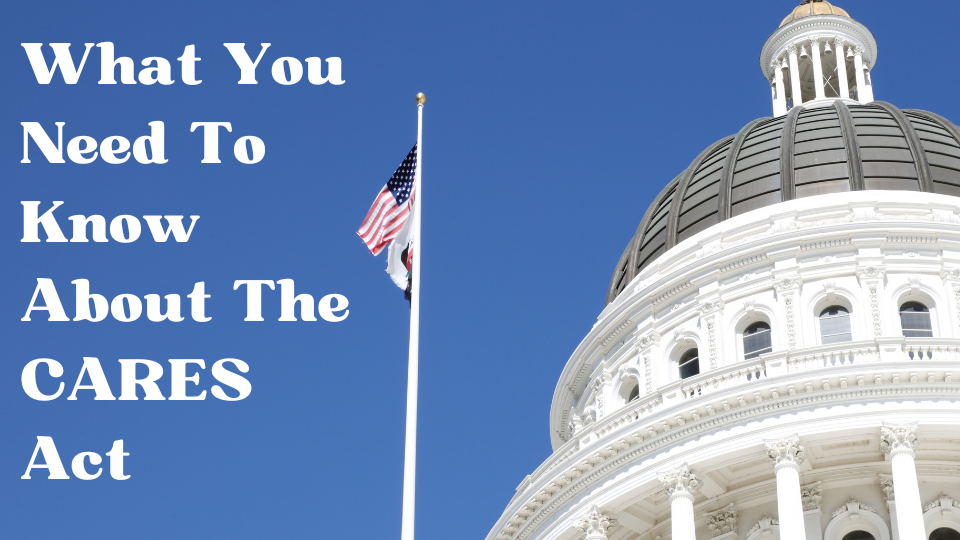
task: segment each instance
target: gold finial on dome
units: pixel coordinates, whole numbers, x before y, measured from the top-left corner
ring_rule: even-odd
[[[846,11],[831,4],[825,0],[803,0],[799,6],[797,7],[781,22],[780,27],[800,18],[817,15],[832,15],[850,18],[850,16]]]

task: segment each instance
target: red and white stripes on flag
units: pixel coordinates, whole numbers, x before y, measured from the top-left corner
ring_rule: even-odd
[[[378,255],[388,244],[394,240],[406,221],[411,209],[411,201],[417,164],[417,146],[415,145],[376,198],[357,233],[374,256]]]

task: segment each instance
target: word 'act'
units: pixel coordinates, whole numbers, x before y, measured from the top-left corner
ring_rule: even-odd
[[[20,479],[31,480],[31,469],[48,469],[48,479],[54,480],[71,479],[65,470],[52,437],[46,436],[37,436],[37,443],[25,473]],[[97,468],[95,473],[88,472],[85,461],[89,460],[91,465],[99,465],[103,462],[101,456],[94,452],[81,452],[74,457],[71,463],[72,471],[76,477],[82,480],[94,480],[102,474],[102,468]],[[124,457],[131,455],[124,452],[122,439],[114,441],[112,448],[106,454],[110,459],[110,474],[113,479],[120,480],[130,479],[130,475],[124,474]],[[36,463],[38,453],[42,454],[44,463]]]

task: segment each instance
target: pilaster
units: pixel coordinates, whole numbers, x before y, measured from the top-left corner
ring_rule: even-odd
[[[804,527],[806,535],[806,540],[823,540],[823,531],[821,521],[821,510],[820,506],[821,496],[821,481],[801,487],[801,498],[803,506],[804,516]]]

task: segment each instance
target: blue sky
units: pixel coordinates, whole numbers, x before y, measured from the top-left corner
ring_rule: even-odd
[[[354,233],[369,205],[416,139],[415,92],[425,91],[423,295],[417,537],[422,540],[485,537],[520,482],[550,454],[547,420],[554,385],[567,358],[601,311],[612,269],[653,196],[706,146],[771,111],[770,92],[756,61],[764,40],[795,5],[792,1],[718,2],[274,2],[9,2],[0,23],[4,105],[0,111],[0,332],[4,345],[0,360],[0,538],[389,538],[399,536],[408,307],[385,273],[385,257],[372,258]],[[846,0],[837,4],[873,31],[880,49],[873,77],[876,98],[960,120],[956,1]],[[20,388],[20,371],[32,358],[57,358],[69,393],[85,356],[98,358],[118,395],[120,359],[150,359],[168,367],[159,386],[169,394],[169,358],[205,358],[199,389],[211,389],[210,363],[232,356],[248,363],[252,394],[244,401],[94,401],[88,390],[75,401],[34,402]],[[167,58],[175,64],[185,45],[197,45],[199,86],[98,86],[99,53],[94,49],[77,85],[37,85],[20,42],[96,42],[113,41],[118,56]],[[73,313],[72,279],[87,279],[99,295],[188,294],[197,280],[206,282],[210,322],[47,322],[43,316],[21,322],[38,277],[54,279],[69,315]],[[65,230],[67,215],[201,215],[190,242],[155,244],[146,235],[133,244],[22,244],[22,200],[66,201],[57,213]],[[34,148],[31,165],[21,164],[22,122],[66,122],[65,135],[139,137],[155,119],[166,123],[166,165],[46,164]],[[243,322],[245,297],[231,289],[234,279],[295,279],[298,293],[346,295],[351,313],[345,322],[279,322],[278,292],[264,297],[264,322]],[[30,481],[20,480],[39,435],[53,437],[66,466],[79,451],[105,453],[116,438],[125,440],[127,480],[51,481],[39,470]],[[202,164],[201,136],[188,130],[195,121],[230,121],[234,137],[255,134],[266,143],[266,157],[256,165],[239,164],[221,142],[222,164]],[[279,57],[342,57],[344,85],[280,85],[270,80],[269,65]],[[272,43],[258,71],[259,85],[243,87],[224,42]]]

